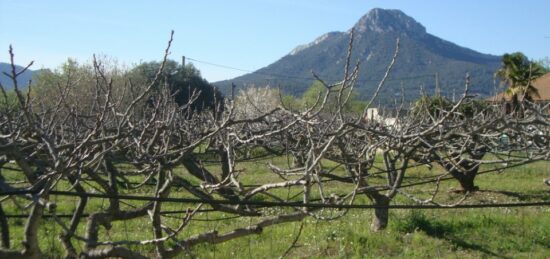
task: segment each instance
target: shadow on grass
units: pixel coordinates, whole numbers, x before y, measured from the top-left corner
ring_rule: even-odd
[[[549,243],[538,240],[534,242],[539,245],[547,248],[550,249],[550,245]]]
[[[475,250],[494,257],[501,258],[511,258],[500,254],[498,254],[478,244],[472,243],[454,236],[454,234],[457,230],[457,228],[461,228],[461,229],[474,227],[475,226],[466,224],[458,226],[450,224],[446,224],[441,222],[428,219],[424,214],[416,211],[412,211],[411,215],[404,221],[398,225],[397,229],[400,231],[410,233],[416,231],[423,231],[429,236],[436,238],[445,240],[457,247],[470,250]]]
[[[493,193],[497,194],[501,194],[510,197],[516,198],[521,201],[526,201],[541,200],[545,201],[550,200],[550,191],[541,191],[543,190],[533,193],[521,193],[508,191],[492,190],[479,190],[479,192]]]

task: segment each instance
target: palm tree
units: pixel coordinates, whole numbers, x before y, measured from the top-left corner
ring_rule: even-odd
[[[512,112],[518,111],[520,107],[519,98],[521,96],[523,101],[533,101],[533,97],[540,97],[537,89],[532,84],[533,81],[543,75],[544,71],[543,67],[536,63],[532,62],[521,52],[517,52],[509,54],[505,54],[502,59],[502,67],[497,71],[496,75],[501,79],[504,84],[508,85],[508,87],[504,94],[511,97],[512,105]]]

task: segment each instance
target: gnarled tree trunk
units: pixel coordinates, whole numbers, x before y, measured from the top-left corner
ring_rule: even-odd
[[[377,193],[371,193],[367,195],[373,200],[375,206],[381,206],[374,209],[374,216],[373,220],[371,224],[371,231],[379,231],[383,230],[387,227],[389,218],[389,210],[388,206],[391,200],[391,199],[384,195]]]

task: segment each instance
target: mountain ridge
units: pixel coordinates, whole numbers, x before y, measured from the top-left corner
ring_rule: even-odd
[[[2,62],[0,62],[0,83],[5,89],[6,90],[11,90],[13,87],[13,81],[7,76],[3,73],[11,74],[12,69],[11,64]],[[18,76],[17,81],[18,85],[21,87],[25,87],[29,81],[30,80],[32,79],[33,75],[36,71],[35,71],[28,69],[20,75]],[[21,72],[24,68],[24,67],[17,65],[16,66],[16,72]]]
[[[298,46],[276,61],[254,72],[232,79],[213,83],[227,93],[232,82],[239,87],[250,85],[280,87],[286,94],[301,95],[314,82],[311,70],[325,80],[335,82],[342,78],[343,68],[348,48],[350,30],[354,30],[354,47],[352,51],[352,64],[358,61],[362,61],[361,74],[356,88],[361,97],[368,98],[382,77],[394,53],[396,39],[400,38],[400,50],[396,63],[385,88],[381,92],[381,102],[392,103],[395,96],[403,96],[408,100],[413,100],[420,95],[420,88],[430,93],[434,92],[437,84],[445,95],[449,96],[464,91],[466,73],[471,74],[471,92],[486,96],[492,94],[494,73],[500,65],[500,56],[485,54],[458,45],[428,33],[424,26],[401,11],[375,8],[360,18],[351,29],[345,32],[329,32],[318,37],[310,43]],[[440,82],[435,82],[436,76]]]

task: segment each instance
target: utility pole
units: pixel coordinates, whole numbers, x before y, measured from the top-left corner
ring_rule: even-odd
[[[440,97],[441,95],[441,90],[439,84],[439,80],[438,73],[436,73],[435,76],[435,93],[437,97]]]
[[[182,64],[181,62],[183,68],[184,66],[185,68],[185,56],[182,55]]]

